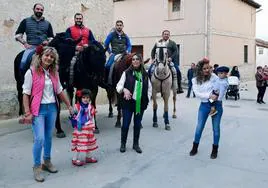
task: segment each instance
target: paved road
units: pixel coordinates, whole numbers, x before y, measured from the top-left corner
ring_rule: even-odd
[[[119,153],[120,137],[120,129],[114,128],[115,118],[107,118],[108,108],[105,104],[98,107],[98,120],[101,133],[97,135],[99,148],[95,155],[99,160],[98,164],[93,164],[80,168],[71,166],[72,153],[70,152],[71,130],[66,118],[67,114],[63,112],[62,119],[68,138],[60,139],[54,137],[53,156],[53,161],[59,170],[57,174],[45,174],[47,180],[43,183],[36,183],[32,177],[32,158],[31,154],[32,140],[32,135],[29,127],[17,124],[17,119],[0,121],[0,187],[7,188],[61,187],[114,188],[158,188],[162,187],[169,188],[194,188],[198,187],[211,188],[250,188],[254,187],[263,188],[268,187],[268,149],[267,144],[268,126],[267,122],[268,104],[262,105],[256,104],[254,99],[256,94],[254,83],[249,83],[241,93],[241,100],[237,101],[231,100],[224,101],[224,115],[222,121],[221,138],[218,158],[212,161],[209,157],[211,150],[212,136],[211,122],[209,120],[202,137],[198,155],[192,158],[188,154],[191,147],[195,128],[197,112],[199,101],[192,98],[187,100],[182,93],[177,102],[178,118],[170,120],[172,128],[170,132],[164,130],[163,125],[156,129],[152,127],[152,110],[151,106],[145,114],[141,136],[141,148],[145,151],[141,154],[136,153],[131,149],[132,141],[132,130],[130,131],[127,146],[127,152],[123,154]],[[159,123],[163,123],[162,112],[162,107],[158,113]],[[160,107],[164,106],[160,101]]]

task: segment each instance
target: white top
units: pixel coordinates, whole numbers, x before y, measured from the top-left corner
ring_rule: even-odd
[[[123,91],[126,78],[126,74],[125,71],[124,71],[118,83],[117,84],[116,89],[119,94],[121,94]],[[148,82],[148,96],[149,100],[150,100],[152,93],[152,88],[150,80]],[[136,92],[137,82],[135,81],[134,94],[133,92],[132,97],[135,101],[136,99]]]
[[[50,78],[49,73],[47,70],[43,69],[45,73],[45,84],[42,98],[41,103],[42,104],[44,104],[55,103],[56,101],[54,94],[52,82]],[[30,69],[28,69],[25,75],[24,83],[22,87],[23,87],[23,94],[31,95],[32,87],[32,73]],[[59,80],[58,79],[57,89],[56,93],[59,94],[61,93],[63,89]]]
[[[201,100],[201,102],[208,102],[208,100],[213,90],[213,87],[214,81],[215,83],[218,78],[218,76],[213,73],[212,74],[210,78],[211,79],[207,81],[202,83],[203,84],[197,84],[196,77],[192,79],[193,86],[193,90],[196,96],[200,98]]]

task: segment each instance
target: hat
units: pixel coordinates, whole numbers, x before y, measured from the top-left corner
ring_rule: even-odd
[[[217,73],[220,72],[228,73],[229,72],[229,68],[225,66],[221,66],[217,68],[216,71]]]

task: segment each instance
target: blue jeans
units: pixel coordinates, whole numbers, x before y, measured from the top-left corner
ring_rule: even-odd
[[[128,129],[132,118],[132,114],[135,112],[128,110],[130,109],[123,109],[123,123],[122,127],[126,129]],[[142,112],[138,114],[134,114],[134,130],[135,128],[139,128],[141,127],[141,123],[143,115],[143,111],[140,111]]]
[[[34,166],[36,167],[41,165],[41,158],[42,148],[44,147],[43,159],[45,160],[49,160],[51,158],[51,154],[52,138],[53,129],[55,125],[57,114],[57,108],[56,103],[51,103],[49,104],[41,104],[40,107],[39,114],[38,116],[34,116],[32,125],[33,137],[34,135],[33,154]]]
[[[197,143],[199,143],[204,128],[211,108],[211,106],[209,102],[201,102],[198,113],[198,120],[196,129],[195,134],[194,142]],[[216,115],[212,116],[213,135],[213,143],[214,145],[218,145],[219,144],[220,134],[220,125],[222,114],[223,114],[222,101],[216,101],[215,104],[216,109],[218,112]]]
[[[20,70],[23,72],[25,71],[27,63],[28,63],[35,52],[36,46],[32,46],[31,48],[27,49],[25,49],[25,50],[22,57],[20,66]]]
[[[105,63],[105,68],[110,69],[111,66],[114,62],[115,54],[112,54],[109,58],[106,64]]]

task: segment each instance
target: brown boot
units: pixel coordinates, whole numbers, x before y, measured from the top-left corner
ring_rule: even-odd
[[[34,179],[38,182],[44,182],[45,179],[44,178],[42,174],[41,173],[42,171],[41,166],[37,166],[39,167],[33,167]]]
[[[47,171],[51,173],[57,173],[58,171],[51,162],[50,160],[44,160],[44,163],[42,165],[42,169]]]

